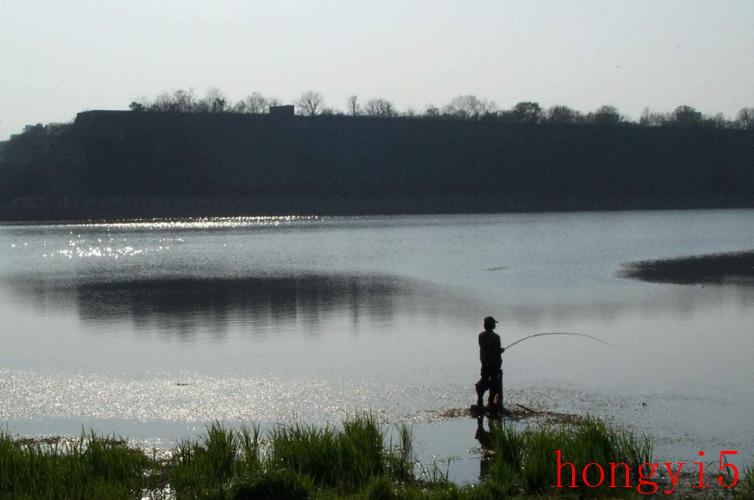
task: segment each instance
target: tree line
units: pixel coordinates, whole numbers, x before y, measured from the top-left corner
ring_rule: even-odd
[[[541,121],[510,124],[501,120],[424,118],[356,118],[349,116],[323,116],[321,111],[309,119],[290,120],[221,111],[218,104],[214,113],[102,111],[81,112],[73,124],[28,127],[24,133],[14,136],[0,151],[0,219],[224,215],[274,213],[417,213],[543,210],[741,207],[754,207],[753,131],[707,127],[651,126],[540,125]],[[26,209],[26,202],[42,206]]]
[[[438,119],[485,120],[505,123],[546,124],[635,125],[653,127],[699,127],[754,130],[754,107],[743,107],[732,120],[721,113],[705,114],[689,105],[680,105],[670,112],[658,112],[645,108],[638,120],[634,120],[619,111],[615,106],[605,105],[585,113],[564,105],[557,105],[545,108],[535,101],[522,101],[507,109],[502,108],[497,102],[472,95],[459,95],[443,106],[428,105],[421,112],[411,108],[401,111],[388,99],[377,97],[362,101],[358,95],[351,95],[347,99],[343,110],[330,106],[320,92],[309,90],[293,101],[298,115],[309,116],[346,115],[384,118],[415,117]],[[267,114],[271,107],[282,105],[284,101],[272,96],[265,96],[256,91],[233,103],[219,88],[211,87],[201,98],[192,90],[180,89],[161,93],[152,99],[144,98],[131,102],[129,109],[136,112],[227,113]]]

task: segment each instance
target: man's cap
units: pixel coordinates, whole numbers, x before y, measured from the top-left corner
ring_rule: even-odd
[[[498,322],[494,317],[490,316],[484,318],[484,324],[497,324]]]

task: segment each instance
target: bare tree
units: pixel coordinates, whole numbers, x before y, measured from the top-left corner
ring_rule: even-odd
[[[133,100],[132,103],[138,105],[135,107],[139,108],[144,111],[149,110],[151,104],[149,98],[145,95],[141,95]],[[131,107],[129,104],[129,108]]]
[[[481,99],[479,102],[480,110],[480,114],[484,117],[491,117],[498,114],[499,109],[499,105],[493,100],[485,99]]]
[[[206,92],[204,100],[205,100],[209,108],[209,111],[215,113],[220,113],[224,112],[227,103],[227,99],[224,94],[219,88],[215,87],[210,87]]]
[[[155,111],[178,112],[188,113],[193,111],[195,100],[193,89],[186,90],[178,89],[171,92],[163,92],[157,96],[148,108]]]
[[[430,104],[425,107],[424,114],[424,116],[434,118],[436,118],[440,116],[440,109],[435,106],[431,104]]]
[[[253,114],[261,114],[266,112],[269,104],[267,99],[258,92],[253,92],[244,99],[245,108],[245,112]]]
[[[322,109],[324,106],[324,99],[321,93],[311,91],[305,91],[298,100],[297,104],[303,114],[310,116],[315,116],[321,113]]]
[[[394,117],[398,115],[397,111],[391,102],[382,98],[375,98],[368,101],[364,107],[364,111],[368,116],[379,117]]]
[[[247,107],[245,102],[242,100],[237,102],[230,108],[230,112],[242,114],[247,112],[246,111]]]
[[[170,111],[174,111],[173,106],[172,99],[171,95],[167,92],[162,92],[155,97],[150,106],[149,105],[150,110],[166,112]]]
[[[745,107],[740,110],[737,116],[736,125],[740,128],[747,130],[754,130],[754,107]]]
[[[267,99],[267,106],[268,112],[270,107],[273,107],[282,105],[282,101],[279,98],[275,97],[270,97],[265,99]]]
[[[189,113],[193,111],[193,107],[195,100],[195,95],[193,89],[183,90],[182,88],[177,90],[173,91],[173,100],[177,108],[177,111],[182,112]]]
[[[665,124],[669,119],[667,115],[663,113],[654,112],[649,109],[645,107],[639,120],[639,125],[646,126],[661,126]]]
[[[358,95],[353,95],[347,98],[347,113],[352,116],[356,116],[360,114],[360,106],[358,102]]]
[[[444,113],[451,116],[468,119],[471,118],[478,118],[481,113],[482,107],[480,100],[475,95],[459,95],[451,100],[449,104],[445,106]]]

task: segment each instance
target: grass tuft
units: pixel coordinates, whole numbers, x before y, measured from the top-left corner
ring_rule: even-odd
[[[551,490],[557,482],[557,476],[555,450],[560,450],[562,462],[574,463],[576,471],[582,471],[586,465],[593,462],[604,464],[613,462],[627,464],[633,481],[640,464],[651,461],[652,447],[647,436],[637,437],[627,431],[612,429],[599,419],[587,418],[577,423],[561,427],[547,427],[529,428],[519,431],[506,427],[493,431],[492,447],[493,459],[488,480],[505,489],[509,494],[524,493],[544,493]],[[588,471],[587,479],[590,484],[600,484],[599,472],[593,468]],[[576,475],[576,485],[580,491],[595,491],[585,487],[581,473]],[[563,473],[564,483],[570,485],[570,473]]]
[[[738,485],[737,485],[735,498],[740,499],[750,499],[754,500],[754,465],[750,465],[745,469]]]
[[[16,440],[0,432],[0,498],[134,498],[149,481],[147,472],[154,468],[154,462],[141,451],[132,449],[122,440],[111,437],[99,437],[93,433],[83,434],[73,443],[35,443]]]

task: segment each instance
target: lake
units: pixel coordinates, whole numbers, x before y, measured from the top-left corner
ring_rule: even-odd
[[[446,410],[467,408],[474,400],[479,367],[477,340],[484,316],[495,315],[504,345],[537,332],[577,332],[601,338],[613,347],[580,337],[550,336],[525,341],[504,354],[505,402],[561,412],[597,415],[654,438],[657,458],[690,459],[703,449],[712,463],[721,449],[738,450],[741,463],[754,456],[753,286],[729,284],[712,286],[657,284],[619,278],[621,265],[630,261],[753,249],[754,210],[703,210],[384,217],[273,217],[0,226],[0,425],[6,431],[27,435],[78,434],[82,426],[124,435],[150,446],[165,446],[202,432],[206,423],[216,418],[232,424],[255,421],[267,426],[296,419],[314,423],[336,422],[359,411],[373,411],[387,424],[409,421],[414,426],[419,457],[425,463],[450,461],[451,478],[471,482],[480,474],[475,419],[444,417]]]

